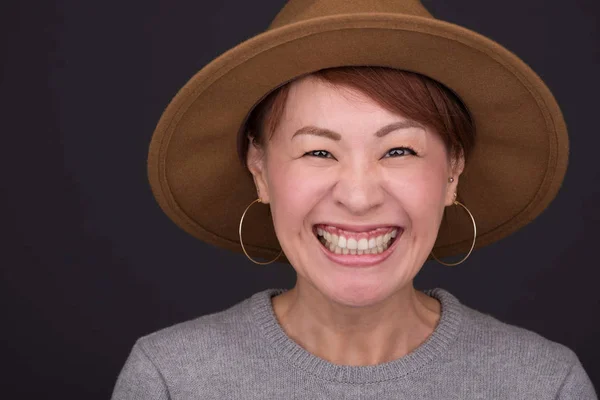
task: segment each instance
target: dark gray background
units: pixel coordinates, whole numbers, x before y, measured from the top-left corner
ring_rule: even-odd
[[[154,201],[146,177],[147,145],[162,111],[177,90],[199,69],[225,50],[263,30],[285,1],[281,0],[159,1],[4,2],[0,11],[1,89],[0,108],[1,154],[1,298],[0,359],[4,367],[1,392],[18,394],[18,399],[41,393],[46,398],[108,399],[118,373],[137,337],[202,314],[219,311],[266,287],[291,287],[295,281],[292,267],[282,265],[256,266],[243,257],[200,243],[170,222]],[[564,185],[555,201],[535,222],[505,240],[475,252],[465,264],[452,268],[428,262],[415,281],[417,288],[445,287],[467,305],[566,345],[577,353],[597,388],[600,384],[599,347],[598,252],[600,220],[599,113],[600,67],[599,1],[591,0],[551,2],[539,0],[427,0],[423,2],[435,16],[486,34],[521,57],[544,79],[561,104],[571,134],[571,158]]]

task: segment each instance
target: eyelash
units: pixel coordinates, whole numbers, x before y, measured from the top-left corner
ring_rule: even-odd
[[[392,151],[397,150],[401,150],[405,152],[406,153],[402,155],[414,155],[414,156],[418,155],[414,149],[404,146],[406,147],[400,147],[394,148],[389,150],[387,154]],[[306,156],[310,156],[318,158],[330,158],[328,157],[317,156],[313,154],[319,152],[324,152],[330,154],[332,154],[325,150],[314,150],[307,152],[303,155]],[[389,158],[393,158],[396,156],[391,156],[393,157],[387,157]]]

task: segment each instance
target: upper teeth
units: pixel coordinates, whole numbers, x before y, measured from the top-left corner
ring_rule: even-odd
[[[367,239],[368,238],[362,238],[358,240],[354,238],[347,238],[346,236],[340,235],[332,234],[318,227],[317,231],[319,236],[321,236],[328,242],[334,246],[340,247],[342,249],[346,248],[352,250],[360,250],[375,249],[379,247],[387,248],[392,238],[396,237],[397,233],[397,228],[385,234]]]

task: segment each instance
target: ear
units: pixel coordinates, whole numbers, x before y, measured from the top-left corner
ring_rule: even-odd
[[[453,157],[449,169],[450,173],[448,177],[445,204],[447,206],[453,205],[456,198],[454,194],[457,193],[458,189],[459,178],[463,171],[464,170],[465,162],[462,152],[458,157]]]
[[[246,162],[248,168],[252,174],[257,191],[257,195],[262,203],[268,204],[270,201],[268,186],[268,177],[266,173],[266,159],[263,148],[254,142],[253,138],[249,138],[249,143]]]

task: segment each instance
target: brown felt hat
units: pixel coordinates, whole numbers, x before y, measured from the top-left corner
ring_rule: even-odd
[[[538,216],[554,198],[564,177],[568,156],[568,140],[566,126],[557,102],[540,77],[518,57],[497,43],[477,33],[454,24],[435,19],[418,0],[291,0],[280,12],[266,31],[238,45],[214,60],[193,76],[168,105],[159,122],[150,143],[148,173],[153,193],[165,213],[184,230],[203,241],[241,253],[238,231],[240,219],[246,207],[258,196],[250,173],[237,160],[237,135],[253,107],[272,90],[295,78],[324,68],[344,66],[383,66],[420,73],[440,82],[456,93],[468,108],[477,129],[477,143],[459,183],[458,196],[475,217],[478,233],[476,247],[487,245],[516,231]],[[250,208],[244,220],[243,239],[247,252],[254,257],[275,258],[280,252],[268,206],[258,204]],[[474,238],[470,217],[459,207],[447,207],[434,250],[437,256],[459,255],[468,251]]]

